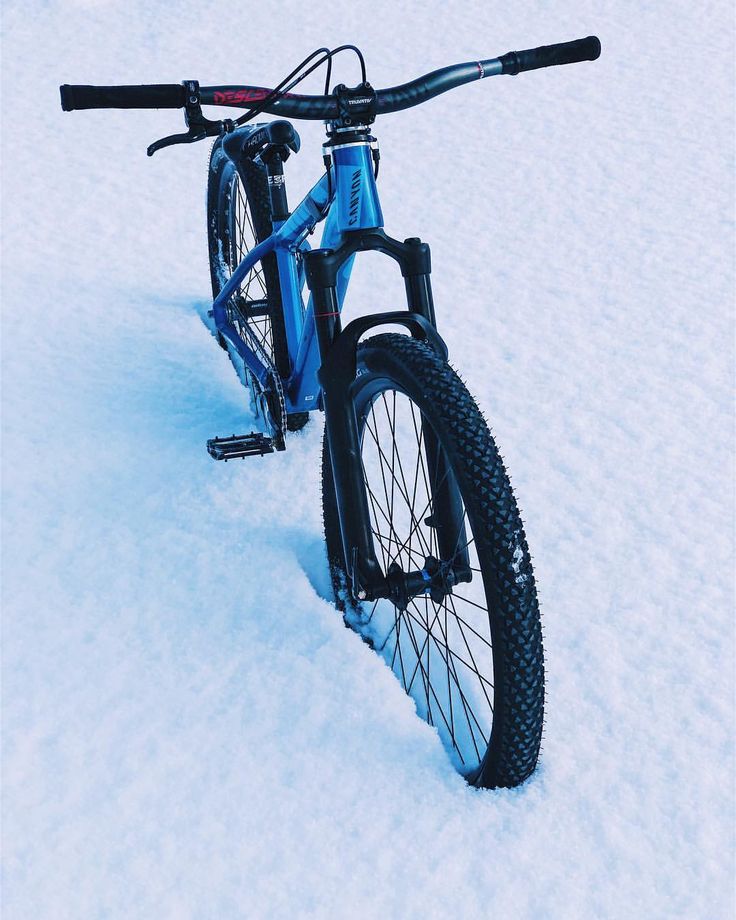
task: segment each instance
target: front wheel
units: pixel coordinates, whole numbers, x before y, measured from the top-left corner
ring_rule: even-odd
[[[541,629],[534,577],[522,523],[505,468],[482,414],[457,374],[432,348],[405,335],[383,333],[360,344],[353,398],[360,432],[364,480],[376,552],[385,574],[419,572],[433,581],[431,589],[397,599],[359,603],[345,562],[328,445],[323,446],[323,498],[326,547],[336,602],[348,624],[382,655],[416,705],[418,714],[436,728],[454,763],[471,784],[483,787],[516,786],[530,776],[537,762],[543,724],[544,676]],[[447,534],[449,495],[454,495],[453,533]],[[454,572],[453,563],[461,557],[463,575],[458,579],[440,573]]]

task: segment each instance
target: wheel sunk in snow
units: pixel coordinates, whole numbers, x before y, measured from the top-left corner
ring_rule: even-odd
[[[404,335],[380,334],[359,346],[359,372],[352,390],[361,434],[362,464],[376,552],[384,572],[439,569],[442,556],[434,505],[445,481],[455,483],[462,502],[454,555],[465,552],[469,579],[408,599],[399,605],[387,599],[361,603],[356,600],[344,561],[328,445],[323,448],[323,509],[328,558],[336,601],[349,624],[380,653],[416,704],[418,714],[436,728],[454,764],[471,784],[483,787],[516,786],[530,776],[537,763],[543,722],[544,674],[540,619],[532,566],[520,516],[504,466],[482,414],[455,371],[427,345]]]

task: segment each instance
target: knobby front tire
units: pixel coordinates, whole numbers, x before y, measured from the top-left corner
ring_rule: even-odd
[[[208,172],[207,211],[209,260],[213,296],[217,297],[234,270],[249,250],[272,233],[272,222],[266,170],[258,164],[246,159],[240,173],[225,154],[218,139],[212,147]],[[238,297],[241,308],[240,317],[248,313],[250,304],[266,302],[268,307],[259,309],[262,315],[248,317],[248,325],[283,379],[289,377],[290,367],[278,271],[275,254],[269,254],[250,272],[241,285]],[[308,421],[309,413],[292,413],[287,416],[287,428],[292,431],[301,429]],[[242,319],[235,319],[236,328]],[[226,345],[220,336],[220,344]]]
[[[359,345],[358,375],[352,390],[361,436],[363,469],[377,556],[385,570],[395,562],[405,571],[421,569],[425,559],[440,554],[432,496],[436,493],[439,468],[457,484],[464,511],[457,537],[467,543],[472,580],[454,585],[449,594],[436,600],[421,594],[402,611],[387,600],[359,603],[355,598],[345,564],[328,447],[323,447],[323,510],[328,559],[336,603],[349,625],[382,655],[415,702],[419,715],[435,726],[454,763],[471,784],[483,787],[515,787],[535,770],[541,741],[544,701],[544,668],[539,610],[531,562],[520,516],[505,468],[483,416],[458,375],[429,345],[400,334],[381,334]],[[435,472],[430,468],[427,439],[434,436],[441,447],[442,467],[435,451]]]

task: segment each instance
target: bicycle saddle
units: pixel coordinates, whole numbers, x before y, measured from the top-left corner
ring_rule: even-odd
[[[291,152],[297,153],[300,148],[300,138],[298,133],[291,123],[285,120],[277,120],[272,122],[242,126],[229,133],[223,135],[222,142],[223,150],[229,158],[236,159],[244,155],[252,159],[263,153],[269,148],[278,148],[283,160],[287,159]]]

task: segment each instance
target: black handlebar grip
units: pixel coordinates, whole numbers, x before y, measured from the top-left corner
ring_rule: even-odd
[[[185,106],[185,90],[182,84],[152,84],[154,85],[116,86],[65,85],[60,86],[61,106],[64,111],[99,108],[132,108],[137,109],[180,108]]]
[[[583,39],[515,52],[510,52],[499,57],[503,66],[502,73],[513,75],[523,71],[527,71],[545,67],[596,60],[600,56],[601,46],[599,39],[593,35]]]

